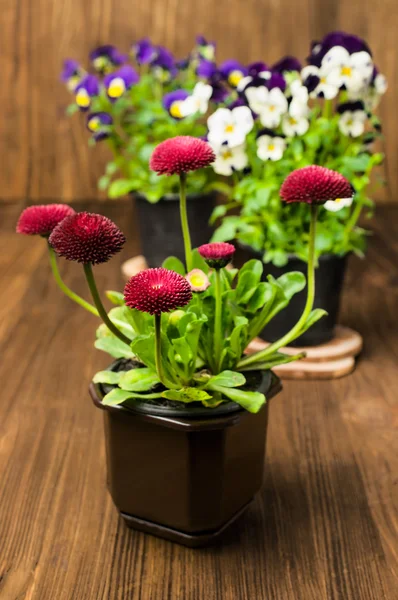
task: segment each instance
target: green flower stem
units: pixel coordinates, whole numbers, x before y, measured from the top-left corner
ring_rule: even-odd
[[[332,108],[333,110],[333,104],[332,100],[325,99],[324,102],[322,116],[327,119],[330,119],[333,113]]]
[[[189,227],[187,213],[186,185],[186,174],[182,173],[180,176],[180,215],[182,232],[184,243],[185,255],[186,267],[188,272],[192,270],[192,248]]]
[[[60,275],[57,263],[57,259],[56,254],[52,247],[47,243],[48,250],[49,254],[49,258],[52,271],[54,278],[57,284],[63,293],[72,300],[94,315],[98,317],[99,314],[96,308],[91,304],[72,291],[63,281]]]
[[[347,238],[355,226],[361,214],[364,203],[359,200],[356,205],[349,218],[346,224],[346,226],[344,230],[344,236],[347,240]]]
[[[311,207],[311,216],[309,238],[309,253],[307,269],[307,298],[304,310],[299,320],[293,328],[281,338],[263,350],[246,357],[241,360],[237,366],[239,368],[261,361],[271,355],[282,347],[286,346],[300,334],[301,329],[306,322],[312,310],[314,301],[315,291],[315,248],[316,226],[318,207],[314,203]]]
[[[161,315],[156,315],[155,313],[154,317],[155,333],[155,362],[157,374],[160,381],[166,388],[173,389],[179,389],[179,386],[176,385],[168,380],[165,375],[163,367],[161,348]]]
[[[215,280],[215,309],[214,332],[214,347],[216,374],[220,372],[221,365],[222,343],[222,290],[221,273],[221,269],[216,268],[214,272]]]
[[[122,341],[130,347],[131,340],[120,331],[109,318],[107,313],[102,303],[95,281],[91,263],[84,263],[84,270],[88,285],[95,305],[101,318],[110,331]]]

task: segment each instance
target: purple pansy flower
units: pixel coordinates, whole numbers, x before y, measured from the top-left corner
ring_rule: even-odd
[[[76,103],[82,111],[88,110],[90,106],[92,98],[99,95],[99,83],[98,78],[94,75],[89,74],[84,77],[78,84],[75,89],[76,98]]]
[[[88,113],[86,124],[89,131],[93,134],[93,138],[97,141],[99,141],[108,137],[109,137],[112,124],[113,124],[113,120],[111,115],[105,112],[94,112],[89,114]]]
[[[61,73],[61,81],[66,83],[67,87],[70,91],[74,91],[81,80],[85,74],[84,70],[76,60],[72,59],[66,59],[63,63],[63,69]]]
[[[104,79],[104,83],[108,96],[111,101],[115,101],[123,95],[126,90],[130,89],[133,85],[139,81],[139,76],[133,67],[129,65],[124,65],[124,66],[110,74],[107,75]]]
[[[258,61],[252,63],[248,65],[248,75],[254,78],[255,77],[259,75],[260,73],[269,71],[269,67],[263,62],[262,61]]]
[[[300,72],[302,68],[301,62],[297,58],[288,55],[284,57],[275,63],[271,68],[271,70],[279,73],[296,71]]]
[[[178,120],[183,118],[185,116],[181,110],[182,102],[188,98],[189,94],[186,90],[180,89],[166,94],[163,98],[162,103],[164,107],[174,119]]]
[[[127,60],[127,56],[123,54],[115,47],[111,45],[103,45],[93,50],[90,54],[89,58],[93,65],[96,70],[102,73],[106,72],[110,70],[114,67],[124,64]]]
[[[216,46],[215,42],[208,42],[204,36],[198,35],[196,38],[197,51],[200,57],[206,60],[213,61],[215,56],[215,50]]]
[[[320,78],[319,76],[314,74],[309,74],[303,82],[303,84],[307,89],[309,94],[311,94],[318,86],[320,82]]]
[[[132,51],[134,56],[136,60],[139,65],[146,64],[150,63],[156,56],[156,50],[149,38],[144,38],[132,46]]]
[[[217,67],[215,63],[211,61],[207,60],[201,60],[198,65],[196,69],[196,73],[198,77],[203,77],[201,78],[209,79],[213,77],[217,74]]]
[[[307,60],[309,64],[319,67],[321,66],[322,60],[328,51],[335,46],[341,46],[347,50],[351,54],[362,51],[367,52],[371,57],[372,55],[371,50],[364,40],[355,35],[349,34],[339,31],[335,31],[328,34],[319,42],[316,41],[311,43],[311,53]]]
[[[164,82],[175,76],[177,73],[177,69],[175,63],[175,59],[172,53],[168,50],[162,46],[157,46],[155,56],[151,63],[154,73],[160,80]]]
[[[271,72],[271,76],[266,80],[266,85],[269,90],[276,88],[280,88],[283,92],[286,88],[286,81],[282,74],[278,72]]]
[[[230,93],[228,89],[219,81],[217,77],[209,79],[209,84],[213,87],[213,92],[211,97],[211,101],[215,103],[221,103],[225,101],[228,97]]]
[[[235,60],[231,59],[223,62],[219,67],[219,71],[224,79],[233,87],[237,87],[239,83],[248,73],[248,69],[239,62]]]

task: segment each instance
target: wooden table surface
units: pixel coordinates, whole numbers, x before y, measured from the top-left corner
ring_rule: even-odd
[[[61,295],[50,277],[44,241],[15,235],[13,231],[19,209],[2,205],[0,220],[0,329],[2,390],[0,409],[0,600],[367,600],[398,599],[398,522],[397,518],[398,416],[398,209],[379,209],[367,261],[351,260],[344,298],[342,322],[362,332],[366,345],[354,375],[331,382],[285,382],[283,393],[272,401],[264,488],[251,508],[217,547],[196,551],[126,529],[113,506],[105,486],[105,465],[102,416],[92,405],[87,390],[92,374],[109,363],[107,356],[92,348],[96,320]],[[132,208],[128,201],[89,207],[113,218],[130,238],[125,250],[110,263],[95,268],[100,289],[121,289],[120,262],[132,255],[137,246]],[[80,266],[64,262],[61,269],[67,283],[78,292],[86,293]]]

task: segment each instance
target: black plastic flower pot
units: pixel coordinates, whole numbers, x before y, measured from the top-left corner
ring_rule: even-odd
[[[166,196],[154,205],[148,202],[144,195],[135,194],[136,211],[139,228],[141,244],[141,251],[150,267],[159,267],[168,256],[175,256],[184,261],[184,249],[180,221],[178,195]],[[209,224],[209,220],[215,205],[215,194],[193,194],[187,196],[187,207],[192,246],[197,247],[208,242],[212,234],[212,230]]]
[[[268,402],[257,414],[250,414],[231,402],[215,409],[162,407],[163,412],[157,415],[153,404],[136,403],[136,407],[105,406],[101,403],[104,393],[102,386],[91,384],[90,393],[95,405],[103,410],[104,416],[108,488],[117,509],[129,527],[192,547],[204,546],[216,541],[230,524],[242,514],[262,485],[267,429],[269,400],[281,390],[280,380],[272,372],[258,373],[258,390],[266,395]]]
[[[327,311],[328,315],[323,317],[302,335],[294,341],[291,345],[296,347],[300,346],[314,346],[326,343],[333,339],[339,313],[341,296],[346,269],[348,256],[322,255],[319,260],[319,265],[315,273],[315,293],[314,308],[322,308]],[[278,340],[295,325],[301,316],[306,300],[306,288],[294,296],[288,306],[279,313],[261,332],[260,337],[267,341],[272,342]],[[271,264],[264,264],[263,280],[270,274],[277,278],[288,272],[298,271],[307,276],[307,263],[292,256],[284,267],[277,267]],[[252,258],[262,259],[262,255],[246,246],[240,246],[238,253],[238,264],[242,263]]]

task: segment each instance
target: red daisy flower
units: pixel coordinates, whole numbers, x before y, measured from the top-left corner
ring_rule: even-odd
[[[97,264],[106,262],[115,254],[121,250],[125,242],[125,237],[116,225],[111,220],[104,216],[97,214],[82,212],[70,216],[64,219],[53,231],[49,239],[50,244],[58,254],[66,259],[82,263],[88,263]]]
[[[235,252],[235,248],[232,244],[228,243],[220,242],[215,242],[202,245],[198,249],[199,254],[203,257],[207,264],[212,268],[222,268],[226,266],[231,260]]]
[[[23,210],[19,218],[16,228],[16,232],[27,235],[37,235],[46,236],[50,235],[54,228],[66,217],[75,214],[75,212],[73,208],[66,204],[49,204],[47,205],[39,205],[31,206]]]
[[[330,200],[334,201],[339,198],[351,198],[355,191],[353,187],[346,178],[337,172],[321,166],[312,165],[294,171],[288,175],[283,184],[280,191],[280,196],[286,203],[303,202],[310,204],[323,204]]]
[[[150,161],[150,168],[159,175],[164,174],[168,175],[185,173],[205,167],[211,164],[216,158],[212,149],[208,143],[200,139],[189,136],[178,136],[166,140],[158,145],[153,152]]]
[[[153,315],[159,315],[165,312],[169,312],[184,306],[189,303],[192,298],[192,294],[190,286],[188,282],[184,277],[173,271],[163,268],[154,268],[145,270],[132,277],[126,285],[124,291],[124,297],[126,305],[142,312],[147,312]]]

